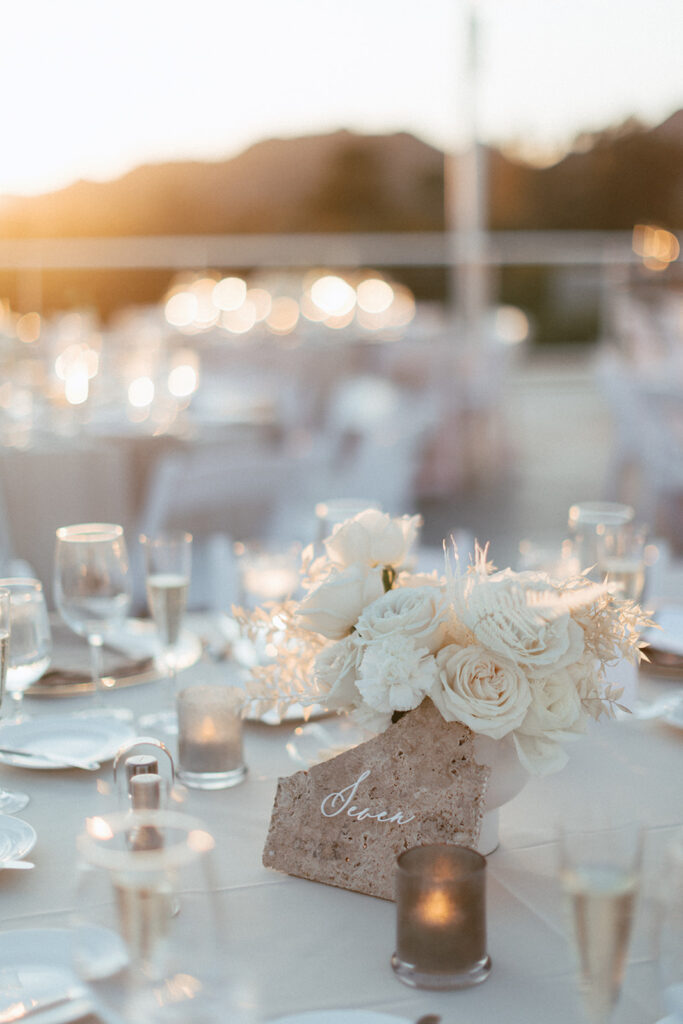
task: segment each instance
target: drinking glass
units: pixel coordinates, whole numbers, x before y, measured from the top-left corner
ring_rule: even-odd
[[[157,810],[147,810],[87,819],[85,831],[78,838],[76,909],[72,918],[73,952],[76,971],[92,990],[96,1011],[110,1024],[152,1024],[190,1022],[194,1024],[231,1019],[226,982],[225,932],[214,874],[214,840],[201,822],[182,813]]]
[[[573,552],[578,561],[580,571],[591,570],[591,576],[602,581],[604,573],[600,573],[596,567],[599,560],[598,541],[616,533],[622,528],[633,522],[635,513],[631,506],[612,502],[588,501],[575,504],[570,507],[568,517],[568,524],[572,536]]]
[[[647,532],[645,527],[628,523],[599,533],[597,539],[597,569],[601,576],[607,579],[611,590],[619,597],[637,602],[641,599],[645,584],[645,549]]]
[[[39,580],[30,578],[13,578],[0,579],[0,587],[7,590],[10,596],[11,639],[7,664],[6,689],[11,695],[15,703],[16,714],[19,714],[24,692],[30,685],[41,677],[51,663],[52,643],[48,614],[42,584]]]
[[[87,638],[90,651],[92,676],[96,694],[100,700],[103,692],[102,671],[102,647],[108,633],[123,622],[130,608],[131,594],[127,553],[123,528],[117,524],[91,523],[58,528],[55,557],[54,594],[55,603],[63,619],[74,632]]]
[[[173,531],[149,537],[144,535],[140,536],[145,561],[146,589],[148,608],[154,622],[163,648],[168,686],[169,706],[144,716],[140,720],[140,725],[146,728],[161,728],[169,734],[177,734],[177,715],[175,707],[178,644],[187,603],[191,574],[192,534],[180,531]]]
[[[577,958],[579,986],[586,1017],[593,1024],[607,1024],[619,997],[624,974],[639,885],[642,839],[640,830],[634,823],[616,827],[585,831],[562,831],[560,835],[560,877],[565,899],[570,932]]]
[[[6,675],[8,665],[11,634],[10,605],[10,591],[4,587],[0,592],[0,706],[3,701],[5,690]],[[30,802],[27,794],[7,790],[0,787],[0,813],[14,813],[24,808]]]

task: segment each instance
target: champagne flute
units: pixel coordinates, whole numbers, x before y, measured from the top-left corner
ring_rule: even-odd
[[[10,591],[4,587],[0,591],[0,706],[4,699],[6,675],[9,655],[11,627],[10,612]],[[0,813],[13,813],[22,809],[30,802],[27,794],[6,790],[0,786]]]
[[[9,592],[10,600],[11,641],[7,663],[6,689],[15,701],[16,716],[19,715],[24,692],[30,685],[41,677],[50,664],[52,649],[51,631],[42,584],[37,578],[0,578],[0,586]]]
[[[175,688],[178,658],[178,647],[188,596],[191,572],[192,534],[182,531],[170,531],[157,535],[140,537],[145,559],[147,604],[164,651],[164,658],[168,683],[168,694],[173,705],[144,716],[140,720],[140,725],[146,728],[161,728],[169,734],[177,734],[177,714],[175,710]]]
[[[560,837],[560,876],[565,898],[571,933],[578,962],[579,986],[587,1019],[593,1024],[608,1024],[620,994],[625,968],[639,885],[642,839],[640,829],[631,823],[623,826],[586,831],[562,831]]]
[[[74,632],[87,638],[90,651],[92,676],[98,702],[102,699],[103,688],[102,673],[102,647],[107,634],[125,619],[131,603],[131,595],[127,553],[123,529],[119,524],[91,523],[58,528],[55,556],[54,595],[56,605],[63,619]]]

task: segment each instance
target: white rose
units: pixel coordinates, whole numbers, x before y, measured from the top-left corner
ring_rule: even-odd
[[[369,509],[336,527],[331,536],[323,542],[331,563],[342,566],[361,564],[369,567],[384,566],[398,568],[404,564],[409,550],[416,538],[421,522],[421,516],[394,518],[376,510]]]
[[[572,739],[585,728],[585,716],[582,709],[580,696],[572,673],[565,669],[558,669],[542,679],[536,678],[531,680],[531,692],[532,698],[525,718],[518,731],[531,736],[542,736],[547,735],[559,740]]]
[[[359,649],[350,637],[346,637],[320,650],[314,661],[314,678],[317,686],[324,696],[321,701],[327,707],[331,709],[351,707],[358,698],[358,692],[355,685],[360,655]]]
[[[368,644],[378,640],[403,636],[409,637],[415,645],[424,646],[433,654],[442,644],[446,634],[449,611],[446,596],[438,587],[424,586],[413,588],[401,588],[390,590],[366,607],[356,623],[356,641]]]
[[[353,566],[343,570],[333,569],[323,582],[305,596],[300,603],[296,619],[300,626],[334,640],[339,640],[350,633],[365,606],[383,594],[382,569],[367,569],[362,566]]]
[[[416,647],[409,637],[399,634],[390,638],[380,640],[367,646],[361,661],[356,685],[364,701],[375,711],[386,713],[412,710],[420,704],[437,679],[437,664],[426,647]]]
[[[521,725],[531,701],[531,693],[528,681],[519,667],[478,645],[461,648],[449,644],[435,655],[440,677],[430,696],[446,721],[458,721],[468,726],[475,732],[499,739]]]
[[[550,667],[562,668],[578,660],[584,652],[584,635],[582,629],[570,616],[568,609],[563,606],[561,595],[547,577],[531,572],[513,573],[507,571],[485,578],[473,575],[464,578],[454,601],[455,613],[472,632],[479,643],[530,671],[546,672]]]

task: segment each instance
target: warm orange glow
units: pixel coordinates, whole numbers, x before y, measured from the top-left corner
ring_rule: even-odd
[[[420,919],[426,924],[442,926],[454,923],[459,917],[458,909],[453,899],[444,891],[436,889],[424,894],[417,905],[417,913]]]
[[[299,318],[299,305],[295,299],[285,296],[281,296],[273,299],[272,309],[266,320],[267,327],[274,333],[279,334],[288,334],[295,328]]]
[[[16,330],[17,336],[22,343],[29,344],[39,340],[41,329],[41,319],[39,314],[35,312],[31,312],[20,317],[16,325]]]
[[[671,232],[665,229],[650,225],[636,225],[633,230],[632,245],[634,252],[641,257],[645,266],[649,269],[659,271],[666,269],[670,263],[678,259],[680,252],[680,247],[677,237]]]

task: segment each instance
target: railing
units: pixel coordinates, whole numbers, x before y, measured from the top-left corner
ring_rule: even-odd
[[[511,231],[503,232],[461,233],[457,232],[332,234],[157,236],[110,238],[71,238],[0,240],[0,270],[86,269],[182,269],[212,267],[299,267],[315,265],[346,267],[366,265],[427,267],[468,265],[499,266],[543,265],[624,266],[641,262],[632,249],[632,232],[570,231]],[[679,238],[683,250],[683,234]]]

